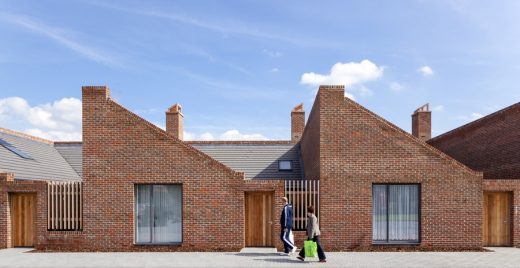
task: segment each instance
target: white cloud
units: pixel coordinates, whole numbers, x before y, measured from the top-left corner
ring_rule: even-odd
[[[346,97],[352,100],[355,100],[354,94],[353,96],[352,94],[345,91],[345,97]],[[311,99],[311,102],[314,102],[314,99]]]
[[[200,140],[206,141],[211,140],[215,140],[214,136],[211,133],[207,132],[200,135]]]
[[[397,82],[391,82],[390,85],[390,90],[394,92],[399,92],[404,90],[405,89],[404,85],[401,84]]]
[[[111,67],[123,67],[123,65],[114,57],[98,49],[86,45],[82,42],[76,41],[66,36],[64,29],[50,27],[40,22],[35,21],[32,19],[24,16],[2,13],[0,13],[0,18],[18,26],[42,35],[57,42],[61,45],[91,60]]]
[[[483,115],[479,113],[475,112],[474,112],[470,114],[472,115],[466,116],[468,115],[464,115],[456,117],[457,119],[465,121],[471,121],[479,119],[483,117]]]
[[[209,132],[206,132],[199,135],[189,132],[184,132],[184,140],[190,141],[191,140],[199,140],[203,141],[220,140],[226,141],[249,140],[269,140],[261,134],[256,133],[250,134],[244,134],[237,130],[233,129],[232,130],[228,130],[224,132],[219,135],[215,135]]]
[[[243,134],[238,131],[238,130],[229,130],[220,135],[220,140],[266,140],[268,139],[264,136],[260,134]]]
[[[479,113],[472,113],[471,116],[473,118],[478,119],[483,117],[483,115]]]
[[[304,73],[301,77],[300,83],[313,86],[326,85],[346,85],[345,97],[355,100],[354,94],[364,97],[373,95],[373,92],[368,88],[363,85],[363,83],[374,80],[376,80],[383,76],[384,68],[375,64],[368,60],[364,60],[360,62],[353,62],[343,63],[339,62],[333,65],[328,74],[320,74],[312,72]]]
[[[74,98],[65,98],[49,103],[32,106],[24,99],[20,97],[10,97],[8,98],[0,99],[0,125],[4,127],[25,132],[25,133],[53,140],[81,140],[81,127],[82,109],[81,100]]]
[[[438,105],[434,107],[433,106],[432,111],[438,111],[436,112],[444,111],[444,106],[442,105]]]
[[[435,73],[434,72],[430,66],[423,66],[421,67],[420,67],[417,71],[423,75],[424,76],[431,76]]]
[[[339,62],[333,65],[329,74],[319,74],[312,72],[304,73],[301,77],[300,81],[302,84],[315,85],[313,86],[326,84],[333,85],[344,85],[347,87],[378,79],[383,75],[384,68],[377,65],[368,60],[364,60],[358,63],[354,62],[343,63]]]
[[[269,71],[274,73],[276,72],[279,72],[279,69],[275,67],[276,68],[273,68]]]

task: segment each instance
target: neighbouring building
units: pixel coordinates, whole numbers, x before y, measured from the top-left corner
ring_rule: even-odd
[[[291,138],[283,141],[183,141],[184,118],[181,105],[175,104],[166,110],[166,131],[158,128],[111,99],[108,87],[83,87],[83,142],[52,142],[0,128],[0,247],[31,246],[44,250],[84,251],[234,251],[246,247],[271,246],[281,248],[279,218],[282,197],[287,195],[295,210],[294,225],[298,245],[305,238],[306,207],[313,204],[317,209],[324,247],[329,251],[392,245],[463,249],[478,248],[484,245],[519,245],[520,226],[513,224],[518,221],[518,198],[514,193],[520,189],[517,176],[520,166],[515,145],[520,136],[515,126],[520,119],[519,108],[509,108],[437,137],[431,139],[431,113],[425,105],[412,114],[412,135],[406,132],[346,97],[343,86],[320,86],[306,124],[303,104],[297,105],[291,112]],[[496,228],[498,214],[510,220],[508,234],[502,226]]]

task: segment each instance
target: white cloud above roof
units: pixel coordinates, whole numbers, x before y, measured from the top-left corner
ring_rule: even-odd
[[[9,97],[0,100],[0,124],[1,126],[18,130],[28,134],[52,140],[81,140],[81,125],[82,109],[81,100],[74,98],[64,98],[53,102],[32,106],[24,98],[18,97]]]
[[[228,141],[251,140],[268,140],[268,138],[261,134],[257,133],[246,134],[242,133],[239,130],[233,129],[224,132],[219,135],[215,135],[215,134],[208,132],[203,133],[199,135],[194,133],[184,131],[184,140],[191,141],[208,141],[217,140]]]
[[[352,99],[355,99],[354,94],[359,95],[364,97],[373,95],[372,91],[363,85],[363,83],[379,79],[383,76],[384,71],[384,67],[378,66],[369,60],[365,59],[360,62],[347,62],[345,63],[339,62],[333,65],[328,74],[321,74],[313,72],[307,72],[302,75],[300,81],[301,84],[313,86],[326,85],[345,85],[346,89],[345,96]]]
[[[344,85],[348,87],[358,84],[377,79],[383,76],[384,67],[378,66],[369,60],[364,60],[360,62],[337,63],[332,66],[328,74],[320,74],[313,72],[308,72],[303,74],[300,81],[302,84],[313,85]]]

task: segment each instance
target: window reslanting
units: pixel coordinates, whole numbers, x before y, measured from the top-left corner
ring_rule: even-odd
[[[34,160],[30,155],[26,153],[15,147],[15,146],[0,138],[0,145],[1,145],[10,151],[21,157],[25,159]]]
[[[292,171],[292,161],[290,160],[280,160],[278,163],[278,170],[281,171]]]

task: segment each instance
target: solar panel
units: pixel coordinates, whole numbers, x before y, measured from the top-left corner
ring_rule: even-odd
[[[25,159],[29,159],[34,160],[31,156],[24,152],[20,150],[11,144],[4,140],[0,138],[0,145],[1,145],[12,152]]]

